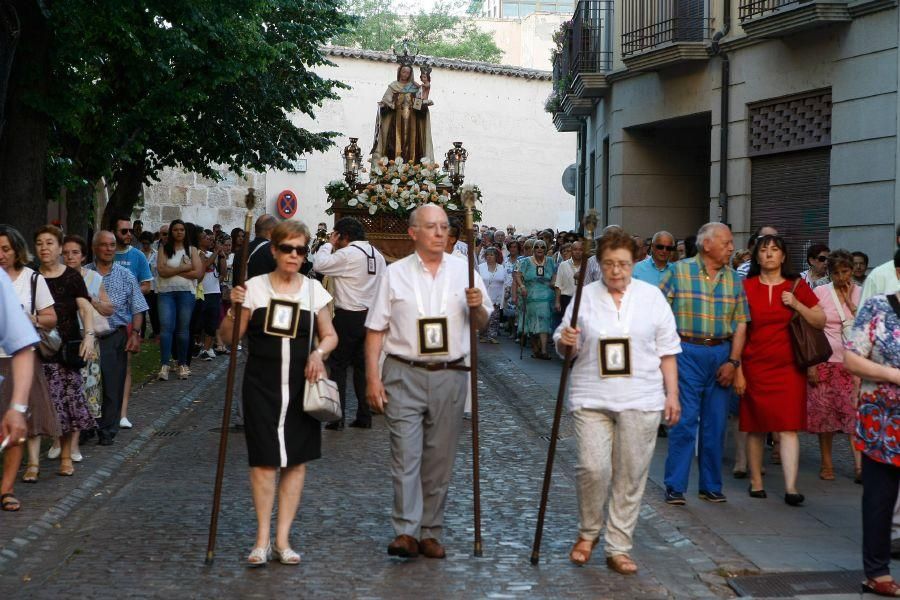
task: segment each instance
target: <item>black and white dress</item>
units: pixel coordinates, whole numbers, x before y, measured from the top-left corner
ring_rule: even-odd
[[[244,307],[252,312],[247,330],[249,355],[244,374],[242,393],[245,432],[250,466],[288,467],[319,458],[321,454],[321,423],[303,412],[306,361],[308,356],[310,319],[333,299],[317,280],[305,278],[300,290],[293,294],[275,293],[268,275],[261,275],[247,280]],[[268,303],[272,298],[300,303],[300,318],[296,337],[290,338],[267,334],[264,330]],[[314,306],[310,313],[309,285],[313,286]]]

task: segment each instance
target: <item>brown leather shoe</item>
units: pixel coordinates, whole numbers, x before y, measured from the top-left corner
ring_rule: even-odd
[[[629,556],[625,554],[620,554],[607,557],[606,561],[609,568],[623,575],[632,575],[636,574],[638,569],[637,566]]]
[[[428,558],[443,559],[447,556],[444,548],[437,539],[431,538],[424,538],[419,543],[419,549],[424,556]]]
[[[414,558],[418,556],[419,552],[419,545],[416,539],[409,535],[403,534],[398,536],[388,545],[388,554],[392,556],[398,556],[404,558]]]

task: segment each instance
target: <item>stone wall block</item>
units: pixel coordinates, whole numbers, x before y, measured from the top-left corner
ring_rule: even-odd
[[[176,206],[161,206],[161,223],[169,223],[174,220],[181,218],[181,211],[180,207]]]
[[[228,188],[220,187],[213,187],[208,189],[207,204],[209,207],[222,208],[227,207],[231,205],[231,201]]]
[[[186,206],[188,202],[187,195],[188,191],[188,187],[181,185],[172,188],[170,193],[169,202],[174,205],[182,206]]]
[[[209,193],[209,188],[203,187],[196,187],[188,190],[187,193],[187,200],[186,205],[191,206],[206,206]]]

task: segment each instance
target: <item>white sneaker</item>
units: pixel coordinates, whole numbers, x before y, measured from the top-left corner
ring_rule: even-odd
[[[212,361],[215,357],[216,356],[213,350],[209,349],[202,352],[201,353],[200,358],[204,361]]]
[[[72,461],[77,463],[82,462],[83,458],[83,455],[79,452],[73,452],[72,451],[71,456]]]
[[[47,453],[47,458],[51,460],[59,458],[61,451],[61,446],[54,446],[49,449]]]
[[[169,365],[162,365],[159,372],[158,376],[158,380],[164,381],[168,381],[169,375],[169,369],[170,369]]]
[[[119,423],[120,428],[125,429],[132,429],[133,425],[132,424],[128,419],[127,417],[122,417],[120,420],[120,425]]]
[[[179,379],[186,380],[190,375],[190,369],[185,365],[183,365],[179,367],[178,373]]]

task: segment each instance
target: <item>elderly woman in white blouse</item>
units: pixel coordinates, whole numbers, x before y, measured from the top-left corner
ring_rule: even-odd
[[[638,250],[637,244],[627,233],[612,230],[598,240],[597,256],[603,278],[584,287],[576,329],[570,326],[574,302],[570,304],[554,337],[558,353],[564,356],[567,346],[574,346],[577,357],[571,372],[568,405],[574,423],[578,454],[576,477],[579,511],[579,536],[570,553],[570,561],[581,566],[589,561],[604,522],[604,506],[609,502],[606,518],[605,553],[608,567],[623,575],[636,574],[637,566],[629,555],[633,545],[632,539],[655,445],[657,429],[663,416],[670,427],[678,421],[681,411],[678,396],[676,355],[681,351],[673,313],[659,289],[649,284],[632,278],[632,270]]]

